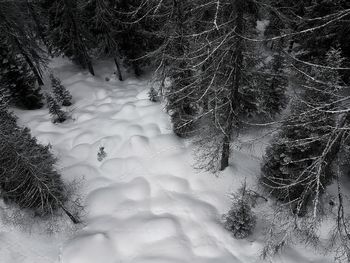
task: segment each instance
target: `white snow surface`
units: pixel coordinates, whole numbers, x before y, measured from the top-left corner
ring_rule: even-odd
[[[149,78],[135,80],[132,76],[121,82],[112,78],[113,66],[112,62],[99,62],[96,66],[97,77],[93,77],[77,68],[64,59],[58,59],[51,64],[52,68],[72,94],[74,99],[74,105],[69,108],[74,119],[62,124],[52,124],[47,109],[31,111],[15,110],[20,124],[28,127],[41,143],[50,143],[59,160],[57,165],[65,182],[83,179],[79,189],[86,212],[83,226],[77,229],[69,225],[67,217],[60,220],[67,220],[66,226],[51,234],[35,229],[29,232],[17,227],[0,222],[0,262],[5,263],[173,263],[240,263],[265,262],[259,257],[263,244],[263,237],[256,235],[244,240],[236,240],[222,227],[222,214],[228,211],[230,204],[230,194],[238,189],[244,180],[254,182],[259,173],[259,158],[249,151],[234,151],[231,167],[217,177],[194,169],[190,144],[178,138],[172,133],[169,119],[160,104],[150,102],[147,95],[150,85]],[[273,262],[289,263],[296,262],[333,262],[320,254],[300,247],[287,249],[283,255],[275,258]],[[97,152],[102,145],[108,155],[101,163],[97,159]],[[106,81],[104,77],[110,77],[111,81]]]

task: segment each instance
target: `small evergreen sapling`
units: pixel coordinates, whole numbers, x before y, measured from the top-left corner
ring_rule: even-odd
[[[63,106],[71,106],[72,104],[71,99],[72,101],[72,97],[68,90],[62,85],[60,80],[52,74],[50,75],[51,83],[52,87],[54,96],[58,103],[59,103]]]
[[[107,153],[105,152],[104,147],[100,147],[99,150],[99,152],[97,154],[97,160],[100,162],[102,162],[104,158],[108,157],[107,156]]]
[[[242,239],[247,237],[252,233],[254,229],[256,224],[256,220],[251,208],[249,201],[249,195],[246,188],[246,183],[244,183],[238,194],[233,195],[233,201],[232,206],[228,213],[224,216],[225,222],[225,228],[231,232],[232,232],[233,236],[238,239]]]
[[[55,123],[61,123],[68,119],[67,113],[63,111],[58,103],[55,98],[54,99],[51,95],[47,94],[46,97],[47,104],[49,109],[49,112],[52,117],[52,122]]]
[[[152,102],[159,102],[160,99],[157,91],[152,87],[151,87],[148,93],[149,100]]]

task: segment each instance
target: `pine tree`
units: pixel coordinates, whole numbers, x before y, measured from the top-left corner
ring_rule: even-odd
[[[154,1],[124,0],[120,0],[119,2],[114,4],[114,8],[118,11],[119,16],[117,17],[123,22],[115,28],[118,30],[118,42],[120,49],[120,54],[123,56],[125,65],[132,68],[136,76],[141,76],[143,72],[143,67],[151,64],[151,60],[147,53],[156,50],[159,46],[161,41],[158,33],[159,23],[159,19],[157,19],[153,16],[149,16],[151,11],[150,10],[154,5]]]
[[[110,56],[113,58],[117,71],[119,80],[122,82],[123,78],[120,66],[120,58],[119,33],[119,29],[121,27],[117,12],[119,4],[116,4],[115,1],[107,0],[90,0],[88,1],[82,1],[81,5],[82,7],[82,18],[84,25],[90,32],[90,34],[94,36],[94,44],[97,48],[99,57],[104,56]]]
[[[258,111],[260,111],[262,116],[267,116],[273,119],[274,115],[281,112],[286,106],[288,102],[288,99],[286,95],[286,91],[288,86],[288,81],[286,71],[287,68],[283,52],[284,42],[285,41],[281,40],[276,43],[272,56],[271,60],[262,67],[262,69],[257,72],[258,80],[261,87],[260,93],[261,98],[258,107]]]
[[[54,96],[57,102],[63,106],[71,106],[72,104],[72,97],[68,90],[62,85],[60,80],[52,74],[50,74],[51,85],[52,87]]]
[[[25,62],[24,63],[20,56],[17,56],[9,50],[5,44],[0,42],[0,84],[10,95],[9,102],[14,104],[20,107],[24,107],[28,109],[37,109],[43,107],[42,99],[43,97],[40,91],[40,87],[36,85],[35,77]]]
[[[163,70],[160,77],[163,84],[168,77],[170,83],[165,92],[168,113],[170,114],[174,132],[180,137],[187,137],[195,134],[196,124],[194,120],[197,114],[196,95],[195,90],[190,86],[193,79],[193,72],[189,69],[191,64],[186,58],[192,40],[188,37],[193,31],[193,19],[191,9],[194,6],[188,1],[173,1],[172,10],[168,12],[172,15],[168,19],[163,30],[165,37],[161,55],[161,63]]]
[[[91,59],[89,53],[89,51],[93,42],[89,33],[82,25],[82,20],[80,11],[78,8],[77,0],[47,0],[42,3],[42,7],[48,12],[49,20],[48,30],[47,34],[50,41],[50,48],[55,55],[63,54],[79,65],[84,68],[88,68],[89,72],[94,76],[94,71]]]
[[[230,149],[234,137],[238,136],[246,121],[255,116],[262,115],[273,116],[281,110],[285,101],[283,91],[285,90],[284,83],[276,80],[278,78],[265,79],[270,70],[262,68],[264,58],[259,51],[259,46],[246,38],[256,38],[256,23],[258,16],[258,7],[254,1],[237,1],[220,1],[218,5],[211,6],[208,12],[203,12],[203,21],[212,21],[209,26],[204,25],[203,33],[194,41],[192,57],[196,60],[192,63],[199,68],[192,81],[194,100],[201,105],[200,129],[197,144],[200,148],[198,159],[200,168],[212,170],[223,170],[229,165]],[[280,100],[269,101],[272,93],[283,95]],[[191,89],[186,89],[191,93]]]
[[[6,46],[8,52],[12,53],[13,58],[20,59],[22,64],[26,66],[41,87],[43,85],[42,72],[42,68],[46,66],[47,62],[46,55],[45,53],[38,44],[30,26],[31,21],[28,20],[23,6],[20,2],[14,1],[12,2],[9,1],[0,3],[0,33],[2,45]]]
[[[45,67],[47,62],[45,53],[37,43],[36,39],[31,30],[30,23],[25,13],[24,5],[16,1],[0,2],[0,85],[7,87],[10,91],[11,95],[11,102],[23,107],[30,109],[40,108],[42,105],[42,96],[40,93],[40,87],[43,83],[41,71]]]
[[[62,110],[58,102],[57,102],[55,98],[48,94],[46,94],[46,99],[49,110],[49,112],[52,117],[52,122],[55,123],[61,123],[68,119],[68,117],[66,113]]]
[[[155,89],[156,88],[151,87],[148,93],[149,100],[153,102],[159,102],[160,99],[158,93]]]
[[[225,220],[225,228],[231,232],[232,232],[233,236],[238,239],[242,239],[247,237],[251,234],[255,227],[256,221],[255,216],[254,216],[250,206],[246,187],[246,183],[239,191],[240,193],[233,196],[233,200],[231,208],[228,213],[224,216]]]
[[[6,111],[0,111],[0,119],[2,124],[0,127],[0,163],[2,164],[0,168],[0,196],[6,203],[17,206],[22,209],[32,211],[35,216],[45,217],[54,214],[59,210],[63,210],[70,218],[74,223],[78,223],[79,219],[67,210],[66,206],[68,201],[67,191],[58,173],[54,168],[56,160],[50,152],[50,146],[45,146],[38,144],[36,139],[30,135],[29,129],[17,127],[16,118],[10,113]]]
[[[303,89],[301,96],[292,105],[291,115],[283,122],[281,130],[267,150],[264,162],[262,168],[262,182],[273,196],[284,202],[289,202],[295,213],[299,215],[304,215],[307,211],[307,207],[312,201],[314,210],[319,208],[320,198],[326,186],[330,184],[334,178],[334,173],[332,169],[332,164],[340,149],[340,135],[335,132],[337,127],[340,123],[336,121],[335,115],[332,111],[336,112],[341,105],[337,103],[339,94],[341,79],[337,71],[325,68],[313,68],[308,75],[303,71],[303,77],[307,76],[301,84]],[[331,49],[327,54],[325,62],[331,67],[339,67],[343,60],[338,49]]]

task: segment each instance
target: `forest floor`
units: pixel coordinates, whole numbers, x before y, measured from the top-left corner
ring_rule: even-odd
[[[96,66],[97,77],[93,77],[75,67],[66,60],[59,59],[51,64],[54,71],[73,95],[74,104],[68,109],[74,118],[62,124],[52,124],[47,109],[31,111],[15,110],[20,124],[28,127],[41,143],[50,144],[59,161],[57,165],[65,182],[79,181],[78,190],[85,208],[84,224],[77,228],[70,224],[68,218],[61,218],[51,233],[38,222],[28,230],[5,222],[4,217],[0,226],[0,262],[7,263],[130,263],[240,263],[265,262],[259,257],[263,246],[262,227],[264,223],[260,208],[254,209],[259,219],[255,235],[243,240],[236,240],[222,227],[222,214],[227,212],[231,204],[230,195],[238,189],[244,181],[253,186],[257,181],[263,144],[253,149],[237,150],[233,153],[232,166],[216,176],[194,169],[190,143],[177,137],[172,133],[170,121],[161,104],[149,101],[147,94],[151,84],[149,78],[137,79],[130,77],[121,83],[113,77],[113,63],[100,61]],[[283,256],[278,256],[272,261],[281,263],[332,262],[321,254],[299,247],[285,249]],[[100,162],[97,157],[100,147],[104,147],[107,156]]]

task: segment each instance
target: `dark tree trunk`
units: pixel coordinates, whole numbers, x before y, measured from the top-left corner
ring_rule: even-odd
[[[117,69],[118,75],[119,80],[122,81],[123,81],[122,73],[121,72],[120,65],[119,65],[117,56],[115,56],[114,59],[115,64]]]
[[[237,40],[234,47],[232,60],[234,68],[233,81],[233,86],[230,92],[230,104],[228,109],[229,111],[227,124],[224,131],[225,132],[223,141],[222,150],[220,171],[224,170],[229,164],[230,150],[230,146],[231,138],[233,130],[233,126],[237,121],[233,120],[236,118],[235,110],[236,112],[239,104],[239,90],[241,79],[241,71],[243,60],[243,45],[241,37],[237,36],[236,38]],[[236,31],[238,35],[243,35],[244,21],[243,12],[244,14],[243,4],[242,0],[236,0],[235,5],[237,14],[236,21]]]
[[[94,67],[93,69],[92,63],[89,57],[87,57],[85,58],[88,69],[91,75],[92,74],[94,76],[95,76]]]
[[[70,219],[74,224],[78,224],[82,222],[78,219],[78,218],[73,215],[62,205],[61,206],[62,209],[65,213]]]

